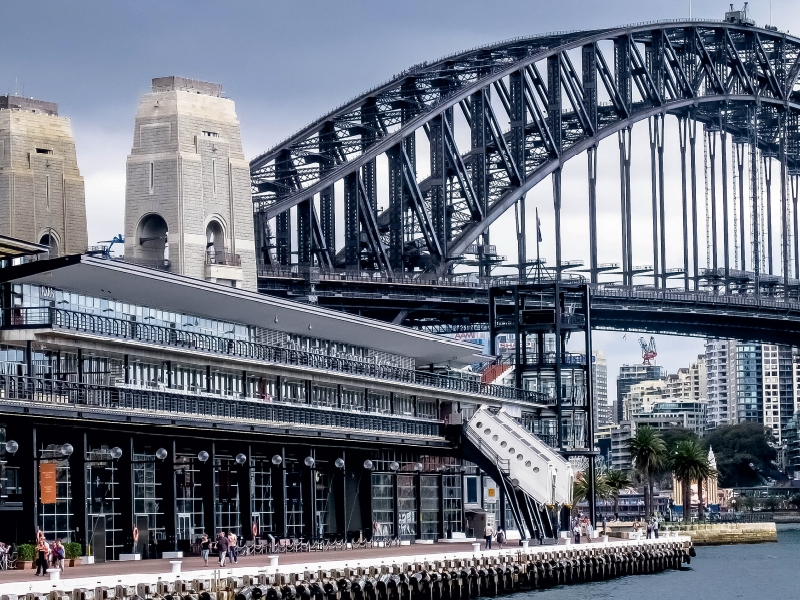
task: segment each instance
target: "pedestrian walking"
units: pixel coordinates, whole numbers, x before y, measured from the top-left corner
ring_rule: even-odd
[[[48,562],[49,548],[43,533],[42,533],[36,537],[38,537],[36,548],[37,556],[36,564],[37,568],[36,572],[36,576],[40,575],[45,576],[47,572]]]
[[[53,543],[51,550],[51,567],[58,569],[63,574],[63,561],[65,557],[65,549],[60,539],[56,539]]]
[[[576,520],[573,527],[573,531],[574,543],[576,544],[580,544],[581,538],[581,528],[580,521]]]
[[[484,534],[485,542],[485,550],[489,550],[492,549],[492,538],[494,534],[493,528],[492,528],[491,524],[487,524],[485,528]]]
[[[219,563],[220,567],[225,567],[225,561],[229,548],[229,541],[226,532],[222,531],[219,535],[216,541],[216,548],[219,558]]]
[[[203,534],[201,541],[201,556],[204,561],[205,566],[208,566],[208,560],[210,552],[211,546],[211,542],[207,534]]]
[[[587,543],[588,541],[590,544],[593,536],[593,527],[591,523],[592,522],[586,521],[585,527],[587,539]]]
[[[231,531],[228,536],[229,544],[229,555],[232,563],[238,563],[238,554],[237,537],[235,533]]]
[[[659,537],[659,522],[658,515],[654,515],[653,520],[653,533],[655,538],[658,539]]]
[[[498,528],[497,535],[496,533],[496,538],[498,545],[498,547],[501,551],[503,548],[503,544],[504,544],[506,540],[506,536],[505,532],[502,528]]]
[[[606,518],[606,514],[602,515],[602,533],[603,535],[607,535],[607,528],[606,530],[607,525]]]

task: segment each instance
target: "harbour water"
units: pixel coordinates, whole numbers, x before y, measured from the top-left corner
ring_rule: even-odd
[[[778,544],[731,545],[697,548],[697,557],[681,572],[671,571],[645,576],[630,576],[604,581],[539,590],[510,597],[520,600],[597,600],[603,599],[624,600],[674,600],[678,598],[696,598],[704,600],[729,600],[740,599],[759,600],[767,596],[775,598],[797,598],[800,593],[798,583],[800,576],[800,524],[792,528],[778,528]]]

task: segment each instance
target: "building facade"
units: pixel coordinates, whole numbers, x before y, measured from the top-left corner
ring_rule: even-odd
[[[135,123],[133,147],[127,160],[125,218],[125,256],[128,261],[226,285],[252,290],[256,288],[255,250],[249,166],[242,149],[240,129],[233,101],[223,97],[221,85],[178,77],[153,78],[152,92],[141,97]]]
[[[52,266],[47,260],[13,265],[5,270],[0,341],[0,455],[0,539],[29,542],[38,528],[47,535],[91,545],[97,561],[113,560],[133,545],[133,529],[138,529],[137,552],[152,558],[164,550],[187,549],[204,533],[234,532],[243,539],[262,538],[324,540],[364,536],[408,540],[434,540],[465,533],[464,477],[485,476],[454,447],[446,428],[470,417],[479,404],[505,409],[537,431],[544,419],[557,424],[557,413],[537,394],[505,386],[484,384],[458,368],[474,361],[474,345],[371,320],[106,259],[75,255]],[[502,491],[497,490],[480,509],[500,510],[500,524],[514,530],[513,519],[506,521]]]
[[[618,423],[624,420],[624,397],[629,391],[632,385],[647,380],[659,380],[666,379],[667,375],[665,367],[656,365],[622,365],[620,368],[617,383],[616,411],[615,418]]]
[[[84,183],[78,167],[74,140],[69,119],[59,116],[57,104],[23,97],[6,95],[0,97],[0,234],[48,246],[52,257],[85,252],[88,247]]]

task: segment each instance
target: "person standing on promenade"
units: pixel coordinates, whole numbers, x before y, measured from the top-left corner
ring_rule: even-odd
[[[573,531],[572,529],[575,544],[580,544],[581,538],[581,527],[580,520],[576,519],[573,526]]]
[[[205,566],[208,566],[208,560],[210,552],[211,546],[211,542],[207,534],[204,533],[201,540],[201,556],[204,561]]]
[[[45,576],[48,568],[48,560],[49,548],[43,533],[39,533],[36,547],[37,557],[36,564],[37,568],[36,572],[36,576],[40,575]]]
[[[220,567],[225,567],[225,561],[229,548],[229,541],[225,531],[222,531],[219,535],[216,541],[216,549],[219,557],[219,561]]]
[[[588,520],[587,520],[585,525],[585,529],[588,543],[591,543],[593,535],[593,528],[592,523]]]
[[[603,535],[607,535],[607,531],[606,529],[607,527],[606,516],[604,513],[602,516],[602,533]]]
[[[501,551],[503,548],[503,544],[504,544],[506,540],[506,536],[505,532],[502,528],[498,528],[497,535],[496,533],[496,538],[498,545],[498,547]]]
[[[653,530],[654,536],[657,540],[659,537],[659,521],[657,513],[653,518]]]
[[[494,532],[491,524],[486,524],[484,533],[485,543],[485,550],[489,550],[492,549],[492,539]]]
[[[232,563],[238,563],[238,556],[237,537],[235,533],[231,531],[228,536],[229,544],[229,552],[230,558]]]

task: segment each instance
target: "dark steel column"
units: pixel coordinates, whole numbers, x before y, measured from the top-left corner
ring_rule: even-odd
[[[729,227],[728,190],[727,167],[727,135],[725,125],[721,120],[722,118],[720,115],[721,166],[722,176],[722,200],[723,222],[723,242],[725,283],[726,293],[730,293],[730,264],[729,241]]]
[[[511,136],[510,143],[510,151],[522,183],[525,179],[526,174],[525,167],[525,127],[526,123],[524,74],[522,70],[512,73],[509,78],[510,88],[510,132]],[[526,218],[525,195],[522,195],[515,205],[515,221],[517,237],[518,276],[521,282],[526,276],[527,255],[526,240]]]
[[[718,266],[717,220],[716,211],[716,138],[714,130],[706,130],[709,154],[711,191],[711,227],[712,249],[712,266],[714,275],[717,276]]]
[[[396,146],[387,153],[389,166],[389,260],[392,270],[401,273],[404,269],[403,253],[404,249],[404,218],[403,195],[404,190],[402,172],[402,155],[401,148]]]
[[[682,219],[683,253],[684,285],[685,291],[689,291],[690,287],[689,282],[689,261],[688,238],[688,208],[687,185],[687,173],[686,154],[688,129],[689,118],[685,117],[679,117],[678,127],[679,137],[679,144],[681,159],[681,181],[682,203]]]
[[[665,193],[664,174],[664,129],[665,115],[662,114],[656,121],[658,128],[657,143],[658,159],[659,201],[660,239],[661,266],[662,288],[666,289],[667,285],[666,244]]]
[[[788,238],[789,234],[788,211],[787,185],[786,148],[786,138],[787,132],[785,115],[784,114],[781,129],[782,133],[781,137],[779,158],[780,162],[781,204],[781,224],[782,234],[781,238],[782,252],[782,270],[784,290],[784,296],[788,298],[789,294],[789,253]]]
[[[477,201],[485,216],[488,206],[488,171],[486,146],[489,136],[485,105],[488,101],[488,90],[483,89],[470,96],[471,130],[472,182]],[[478,252],[481,258],[480,277],[490,277],[490,266],[483,264],[483,252]],[[489,244],[489,228],[483,231],[481,243],[485,246]]]
[[[561,167],[558,167],[552,174],[554,211],[555,221],[555,246],[557,278],[560,279],[560,267],[562,262],[561,243],[561,231],[562,179],[561,177],[562,173]]]
[[[345,268],[359,270],[360,268],[360,227],[358,192],[358,173],[350,173],[344,179],[345,229]]]
[[[587,284],[584,288],[585,318],[586,383],[588,445],[590,452],[594,450],[595,408],[594,386],[592,333],[591,328],[591,287]],[[595,487],[596,477],[594,455],[590,454],[588,458],[589,462],[589,496],[588,500],[589,506],[589,520],[593,527],[596,523],[596,491]]]
[[[332,185],[320,191],[320,226],[325,244],[331,260],[331,264],[335,264],[335,245],[336,241],[335,232],[335,195],[334,186]],[[335,149],[336,135],[333,123],[327,122],[319,134],[320,140],[320,151],[323,156],[320,166],[320,174],[323,178],[335,165]]]
[[[764,178],[766,197],[766,213],[767,247],[764,251],[767,268],[768,275],[773,275],[773,258],[772,227],[772,217],[771,202],[772,196],[771,192],[772,178],[772,157],[762,152]]]
[[[792,175],[790,180],[791,184],[791,188],[793,208],[793,212],[792,216],[793,220],[794,236],[794,264],[795,278],[800,280],[800,241],[798,238],[798,193],[800,185],[800,181],[798,181],[798,175]]]
[[[276,254],[279,265],[288,267],[291,263],[291,250],[290,227],[290,211],[287,210],[279,214],[276,218]]]
[[[745,218],[744,182],[743,178],[744,158],[744,145],[741,143],[736,143],[736,154],[739,184],[739,211],[740,247],[741,251],[740,258],[740,270],[746,271],[746,237]]]
[[[696,142],[697,122],[691,115],[688,120],[688,132],[690,155],[690,173],[691,193],[692,215],[692,248],[694,289],[698,291],[699,285],[699,267],[698,244],[697,199],[696,153]]]
[[[561,92],[562,88],[560,62],[559,55],[548,57],[547,61],[548,123],[556,151],[560,157],[562,146],[562,103]],[[555,219],[556,269],[560,279],[561,254],[561,165],[552,173],[553,187],[553,195]]]
[[[620,158],[620,187],[621,209],[622,255],[623,284],[629,287],[632,283],[632,275],[630,233],[630,173],[631,151],[631,130],[629,126],[618,133]]]
[[[759,277],[761,270],[760,260],[761,254],[759,235],[760,234],[758,220],[759,213],[758,200],[758,178],[757,174],[758,160],[758,152],[757,109],[753,109],[752,114],[750,151],[750,170],[752,193],[752,216],[753,224],[752,228],[753,238],[753,255],[752,257],[756,292],[758,293],[760,289]]]
[[[445,174],[445,160],[443,123],[444,115],[439,115],[430,121],[429,126],[430,160],[431,175],[430,180],[431,184],[430,197],[433,229],[443,254],[443,259],[446,260],[447,252],[448,232],[446,228],[446,215]]]
[[[648,118],[648,122],[650,146],[651,172],[652,224],[653,258],[653,272],[654,288],[659,289],[659,252],[658,219],[658,183],[657,160],[657,149],[659,145],[659,116]]]
[[[311,234],[312,228],[311,226],[313,205],[311,199],[306,199],[299,203],[297,207],[297,218],[296,222],[297,228],[297,239],[298,257],[297,262],[301,265],[310,265],[311,261],[311,253],[312,243]]]
[[[590,253],[590,280],[593,284],[598,282],[597,236],[597,196],[596,192],[597,178],[597,146],[593,146],[587,149],[588,169],[589,201],[589,231]]]

